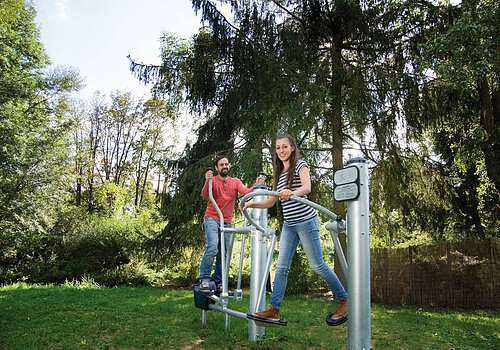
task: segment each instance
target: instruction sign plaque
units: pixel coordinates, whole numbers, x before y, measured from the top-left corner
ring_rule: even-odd
[[[337,170],[334,175],[334,199],[339,202],[343,201],[354,200],[358,198],[360,194],[359,182],[359,169],[355,166],[352,166]]]

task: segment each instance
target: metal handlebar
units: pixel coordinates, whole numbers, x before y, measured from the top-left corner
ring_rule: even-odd
[[[344,232],[345,234],[346,227],[346,223],[339,214],[337,215],[322,206],[303,198],[291,194],[290,199],[312,207],[322,212],[335,221],[335,223],[329,223],[325,225],[328,231],[330,231],[331,237],[340,262],[341,267],[346,277],[348,274],[348,265],[337,234]],[[265,195],[279,197],[279,192],[275,191],[261,190],[258,192],[252,192],[244,196],[241,201],[241,206],[243,207],[248,199],[258,195]],[[245,210],[243,212],[248,221],[262,233],[267,234],[267,231],[255,222]]]
[[[329,210],[324,207],[306,199],[295,195],[291,195],[289,199],[312,207],[320,211],[325,214],[333,220],[338,221],[336,222],[342,221],[342,216],[335,214]],[[257,193],[256,192],[252,192],[244,196],[241,201],[241,206],[243,207],[248,199],[252,198],[258,195],[266,195],[270,196],[279,197],[279,192],[266,190],[262,190]],[[259,231],[264,232],[265,230],[256,223],[245,210],[243,212],[245,216],[251,224],[255,226]]]
[[[216,210],[218,214],[220,219],[221,227],[222,229],[224,226],[224,218],[222,213],[214,198],[213,199],[212,186],[212,179],[208,179],[208,185],[209,199]],[[212,167],[207,167],[206,171],[210,171],[214,172],[214,168]]]

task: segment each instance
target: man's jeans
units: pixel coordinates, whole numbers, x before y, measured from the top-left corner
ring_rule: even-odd
[[[324,261],[322,251],[319,230],[319,220],[317,216],[297,225],[290,226],[284,223],[279,244],[279,253],[276,268],[272,297],[269,303],[279,310],[285,293],[290,265],[294,254],[300,241],[302,244],[312,269],[325,280],[335,294],[337,299],[348,297],[345,290],[337,276]]]
[[[213,218],[205,218],[203,225],[204,231],[206,235],[207,246],[202,259],[200,267],[200,273],[199,280],[210,279],[213,265],[215,259],[216,261],[214,274],[212,279],[213,279],[215,283],[222,283],[222,267],[221,262],[220,243],[219,241],[220,235],[219,231],[220,221]],[[225,246],[225,250],[227,253],[227,249],[230,239],[230,234],[225,233],[224,238]],[[223,223],[225,228],[231,227],[230,223]]]

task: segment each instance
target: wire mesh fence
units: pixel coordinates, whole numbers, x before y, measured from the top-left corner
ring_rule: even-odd
[[[428,305],[446,308],[477,309],[485,309],[500,310],[500,267],[499,257],[500,239],[495,238],[458,242],[450,242],[426,246],[413,246],[398,249],[378,248],[371,250],[371,297],[373,302],[387,304],[400,305],[404,304],[422,306]]]

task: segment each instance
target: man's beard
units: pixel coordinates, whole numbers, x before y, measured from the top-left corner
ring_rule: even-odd
[[[221,169],[223,170],[219,170],[221,171],[219,172],[222,177],[224,177],[228,176],[229,169]]]

